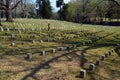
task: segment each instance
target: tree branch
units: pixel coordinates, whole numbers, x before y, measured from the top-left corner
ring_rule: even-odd
[[[19,1],[11,8],[12,10],[16,8],[21,1],[22,0]]]
[[[0,2],[0,6],[4,6],[5,8],[6,5]]]
[[[115,0],[110,0],[112,1],[118,6],[120,6],[120,4]]]
[[[0,7],[0,10],[6,10],[6,7],[2,7],[4,6]]]

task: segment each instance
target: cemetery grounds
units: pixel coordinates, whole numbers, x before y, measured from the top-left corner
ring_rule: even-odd
[[[120,80],[120,56],[119,58],[120,53],[116,53],[114,50],[111,55],[103,61],[102,60],[100,65],[95,67],[94,71],[92,71],[88,70],[89,66],[91,63],[95,63],[96,60],[101,58],[101,56],[110,51],[114,49],[114,47],[120,43],[120,27],[92,25],[79,24],[62,21],[49,20],[29,19],[15,19],[14,23],[3,22],[4,26],[0,27],[0,80]],[[79,77],[81,68],[83,67],[80,67],[81,61],[81,57],[84,57],[85,64],[84,65],[84,69],[87,70],[86,76],[84,79]],[[27,53],[31,53],[31,57],[30,59],[26,59]],[[50,23],[50,30],[48,30],[48,23]],[[13,38],[11,38],[12,33],[13,34],[14,34]],[[41,55],[43,51],[44,55]]]

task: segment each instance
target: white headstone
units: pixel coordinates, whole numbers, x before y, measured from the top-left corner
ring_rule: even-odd
[[[96,64],[95,65],[99,66],[100,64],[100,60],[96,60]]]
[[[86,76],[86,70],[82,69],[80,71],[80,78],[85,78]]]
[[[101,58],[102,61],[106,60],[105,59],[105,55],[102,55]]]
[[[35,42],[35,40],[32,40],[33,45]]]
[[[40,43],[43,43],[43,40],[40,40]]]
[[[85,45],[85,42],[83,42],[83,45]]]
[[[111,52],[109,51],[108,53],[110,57],[111,53]]]
[[[59,51],[63,51],[64,49],[65,48],[61,47],[60,46]]]
[[[12,40],[14,37],[15,39],[15,34],[13,32],[11,35]]]
[[[25,59],[31,60],[32,58],[32,54],[31,53],[27,53]]]
[[[13,46],[14,48],[15,45],[14,41],[13,43],[12,41],[11,46]]]
[[[55,53],[57,51],[54,49],[52,49],[52,53]]]
[[[41,56],[45,56],[45,51],[43,49],[40,54]]]
[[[1,30],[3,33],[4,30],[1,26]]]
[[[0,44],[0,48],[2,48],[2,44]]]
[[[73,47],[74,48],[78,47],[74,44]]]
[[[8,29],[7,27],[7,31],[10,31],[9,27]]]
[[[107,52],[105,55],[106,59],[109,55]]]
[[[90,64],[89,66],[89,70],[93,71],[95,69],[95,65],[94,64]]]

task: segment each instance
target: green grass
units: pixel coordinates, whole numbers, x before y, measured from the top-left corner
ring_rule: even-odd
[[[55,60],[49,64],[50,68],[44,69],[46,68],[42,68],[42,69],[37,71],[35,75],[38,79],[45,80],[47,79],[47,77],[52,80],[59,80],[57,79],[64,80],[83,80],[79,78],[74,77],[79,75],[79,72],[81,68],[79,65],[80,61],[79,60],[81,53],[85,53],[85,58],[87,62],[85,66],[87,68],[90,63],[95,63],[95,59],[100,59],[101,56],[113,48],[116,44],[120,43],[120,27],[106,26],[92,25],[88,25],[82,24],[84,25],[63,21],[49,20],[29,19],[15,19],[14,23],[3,22],[3,29],[10,28],[10,32],[5,30],[0,32],[0,43],[2,46],[0,49],[0,80],[21,80],[25,75],[29,74],[32,70],[46,61],[56,56],[62,55],[63,54],[69,52],[68,50],[62,51],[58,51],[55,53],[49,52],[53,49],[57,49],[60,47],[65,47],[71,45],[85,42],[98,37],[101,37],[114,32],[114,34],[112,34],[92,44],[88,44],[84,46],[77,47],[77,48],[72,50],[79,51],[72,54],[67,55]],[[87,76],[84,80],[89,80],[91,77],[95,80],[112,80],[114,77],[114,80],[119,80],[120,78],[118,75],[120,74],[119,67],[120,69],[120,60],[117,54],[114,52],[109,58],[102,62],[102,64],[98,67],[96,67],[95,71],[91,72],[87,71]],[[29,61],[24,59],[26,55],[26,53],[32,53],[33,55],[33,59]],[[40,51],[43,50],[47,51],[45,56],[40,56]],[[47,26],[49,22],[51,27],[50,31],[47,30]],[[11,34],[14,33],[15,35],[15,39],[11,39]],[[16,43],[14,47],[10,46],[11,42],[12,42]],[[29,77],[28,80],[35,80],[31,77]],[[46,42],[47,39],[50,39],[50,42]],[[25,44],[23,46],[22,43],[24,40]],[[32,43],[32,40],[35,40],[35,43]],[[43,40],[43,43],[40,43],[40,40]],[[83,35],[88,34],[87,37]],[[74,55],[74,54],[78,54],[79,56]]]

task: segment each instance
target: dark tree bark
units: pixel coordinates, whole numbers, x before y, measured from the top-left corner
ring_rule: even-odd
[[[0,26],[2,26],[1,20],[2,12],[1,8],[3,8],[1,5],[3,2],[3,0],[0,0],[0,22]]]
[[[1,10],[0,13],[0,26],[2,26],[1,19]]]
[[[11,13],[10,2],[11,4],[10,0],[6,0],[6,21],[13,22],[13,19]]]
[[[6,19],[6,21],[11,22],[13,22],[13,20],[12,16],[11,11],[17,7],[17,5],[22,1],[20,0],[12,7],[11,6],[11,0],[6,0],[6,3],[4,3],[0,2],[0,6],[1,4],[0,9],[5,11]]]

